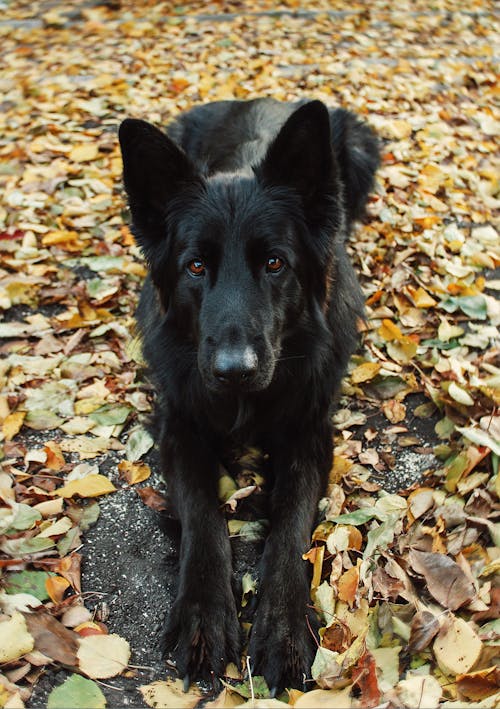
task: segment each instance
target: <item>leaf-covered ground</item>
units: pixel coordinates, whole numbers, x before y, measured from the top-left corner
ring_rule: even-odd
[[[115,129],[124,116],[144,117],[160,125],[197,102],[268,95],[285,100],[308,96],[357,111],[379,132],[384,160],[368,215],[350,245],[366,293],[368,318],[362,346],[352,361],[337,418],[336,457],[327,498],[307,556],[313,570],[312,600],[324,623],[308,695],[294,691],[279,698],[298,707],[494,707],[498,701],[498,511],[500,438],[498,340],[499,240],[494,226],[499,207],[498,90],[494,51],[499,29],[493,1],[328,2],[147,2],[143,0],[65,3],[0,1],[0,352],[0,707],[40,706],[40,686],[49,707],[145,706],[194,706],[200,699],[196,687],[181,696],[175,683],[166,683],[154,638],[164,610],[161,577],[173,586],[173,564],[162,570],[163,544],[156,513],[167,504],[159,489],[151,438],[141,426],[150,409],[150,394],[142,378],[137,344],[133,338],[133,312],[144,268],[127,226]],[[258,462],[246,460],[220,484],[233,537],[258,538],[263,524],[238,519],[240,500],[259,488]],[[237,680],[230,668],[229,685],[213,706],[234,706],[267,691],[258,678]],[[243,578],[245,604],[255,588],[252,565]]]

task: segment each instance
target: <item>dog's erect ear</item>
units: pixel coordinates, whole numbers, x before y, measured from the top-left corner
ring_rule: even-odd
[[[165,236],[165,218],[169,202],[185,184],[195,180],[195,169],[183,151],[163,132],[145,121],[136,119],[125,119],[119,127],[119,138],[123,161],[123,177],[136,234],[139,243],[146,253],[153,247],[155,242]]]
[[[335,168],[330,139],[329,111],[321,101],[312,101],[301,106],[289,117],[268,149],[266,156],[260,168],[259,173],[267,184],[283,185],[293,188],[302,196],[306,210],[317,199],[331,193],[334,185]]]

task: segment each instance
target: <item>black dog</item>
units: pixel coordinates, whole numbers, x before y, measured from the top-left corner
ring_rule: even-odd
[[[332,462],[331,403],[357,341],[357,322],[363,315],[363,298],[344,245],[353,220],[362,215],[379,160],[377,142],[370,129],[345,110],[329,110],[319,101],[286,104],[267,98],[250,101],[224,101],[196,107],[173,122],[164,133],[142,120],[126,119],[119,133],[134,233],[151,271],[143,289],[137,316],[145,353],[157,391],[162,430],[160,441],[161,462],[182,526],[180,585],[167,630],[167,645],[176,649],[178,672],[190,675],[223,674],[227,661],[239,662],[241,647],[237,607],[231,585],[231,549],[217,494],[218,461],[229,446],[243,442],[257,444],[269,454],[272,467],[271,528],[263,555],[263,576],[248,649],[254,673],[264,675],[270,687],[302,686],[314,655],[314,645],[306,615],[310,601],[307,563],[300,558],[308,546],[319,498],[324,492]]]

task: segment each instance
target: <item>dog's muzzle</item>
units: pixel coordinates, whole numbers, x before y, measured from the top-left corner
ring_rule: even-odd
[[[255,376],[258,370],[258,357],[254,349],[248,345],[241,347],[226,347],[216,350],[213,360],[212,372],[215,379],[223,385],[234,386],[249,385]]]

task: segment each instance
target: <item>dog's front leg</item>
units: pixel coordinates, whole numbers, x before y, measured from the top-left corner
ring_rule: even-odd
[[[324,425],[313,431],[281,440],[274,454],[275,483],[272,494],[271,528],[263,556],[263,576],[258,596],[258,604],[252,629],[249,648],[250,661],[255,673],[264,675],[269,687],[275,691],[290,687],[302,688],[314,658],[315,648],[314,630],[317,625],[316,615],[311,609],[308,563],[301,558],[309,547],[311,530],[316,517],[318,501],[325,488],[332,459],[332,438],[330,423],[325,419]]]
[[[176,426],[176,430],[171,430],[163,436],[161,443],[161,459],[169,487],[182,527],[180,558],[180,577],[178,593],[170,614],[165,636],[165,651],[173,651],[180,676],[189,682],[189,677],[205,677],[222,675],[228,662],[239,664],[240,640],[240,627],[231,582],[231,553],[226,522],[220,511],[217,493],[217,463],[211,450],[186,427]]]

